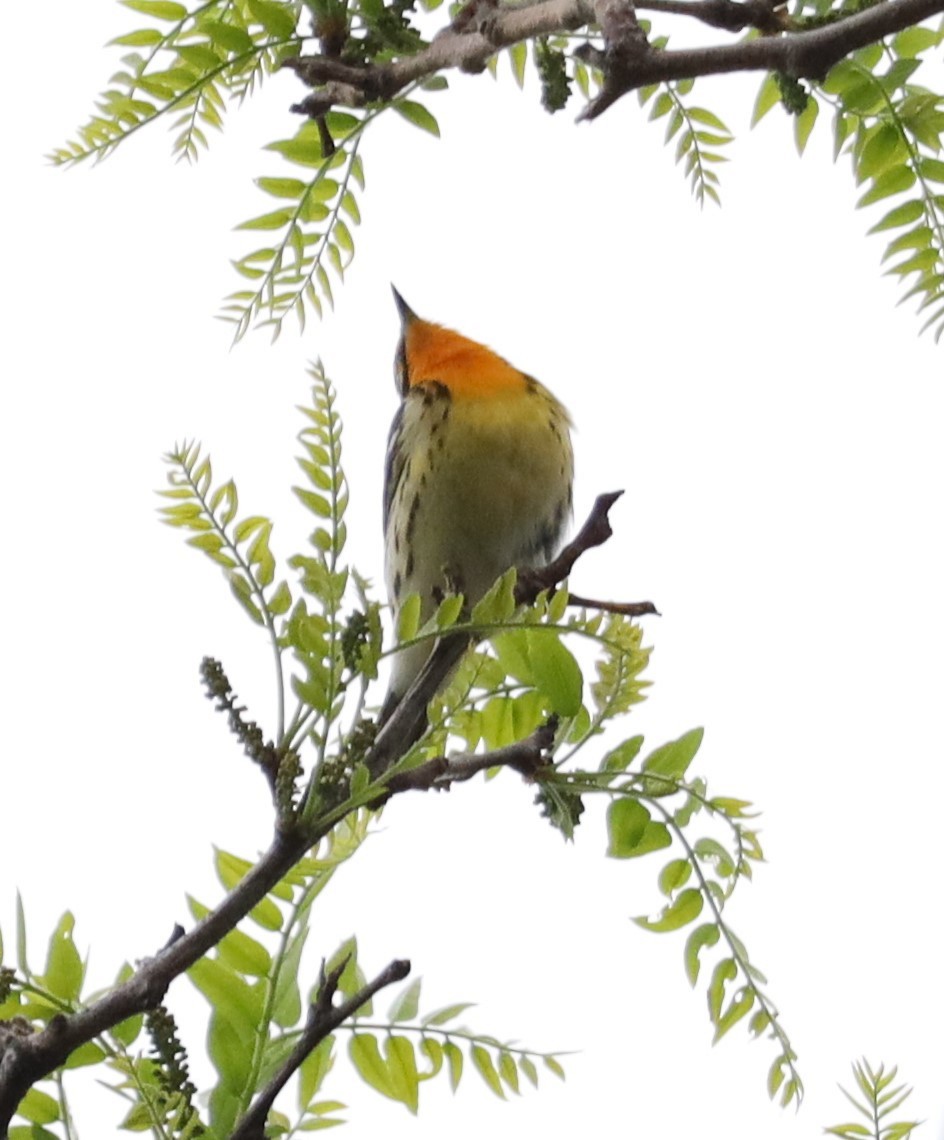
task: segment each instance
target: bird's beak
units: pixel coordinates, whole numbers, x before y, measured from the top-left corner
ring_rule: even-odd
[[[405,301],[396,288],[391,283],[391,286],[396,306],[403,324],[406,324],[418,319],[416,314]]]

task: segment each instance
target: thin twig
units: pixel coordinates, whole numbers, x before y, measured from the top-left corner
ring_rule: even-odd
[[[587,609],[594,609],[603,612],[632,617],[638,617],[651,615],[660,616],[659,612],[652,602],[623,603],[592,599],[572,593],[568,593],[568,604]]]
[[[310,1006],[306,1024],[294,1048],[278,1071],[258,1096],[230,1136],[230,1140],[264,1140],[266,1120],[277,1096],[312,1051],[340,1025],[351,1017],[381,989],[407,977],[411,968],[409,960],[394,960],[376,977],[339,1006],[333,1006],[333,1000],[348,959],[344,959],[326,978],[322,962],[320,987],[316,1001]]]
[[[603,544],[612,536],[612,528],[609,521],[609,511],[624,492],[620,490],[599,495],[595,501],[587,519],[574,539],[564,547],[558,556],[544,567],[519,573],[515,596],[519,604],[531,604],[542,591],[552,589],[569,576],[577,560],[587,551]]]

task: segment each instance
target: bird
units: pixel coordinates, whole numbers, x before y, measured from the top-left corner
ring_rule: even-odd
[[[428,620],[445,593],[462,593],[467,613],[509,568],[539,569],[556,556],[571,519],[574,464],[569,413],[542,383],[514,367],[490,348],[451,329],[417,316],[394,286],[393,295],[402,325],[395,357],[395,382],[401,400],[390,429],[386,455],[383,504],[386,586],[396,625],[403,604],[413,592],[420,595],[420,622]],[[431,641],[401,649],[394,653],[390,687],[379,720],[383,725],[409,688],[431,653]]]

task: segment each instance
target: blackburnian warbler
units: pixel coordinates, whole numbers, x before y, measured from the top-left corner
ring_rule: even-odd
[[[384,495],[385,568],[388,592],[395,620],[406,597],[415,592],[421,597],[421,622],[433,613],[442,594],[462,592],[467,607],[474,605],[509,567],[537,568],[556,555],[572,509],[573,456],[568,412],[541,383],[513,367],[490,349],[456,332],[418,317],[393,289],[403,328],[396,353],[395,376],[402,401],[392,424],[387,450]],[[421,669],[430,651],[429,642],[396,652],[385,712],[388,716]]]

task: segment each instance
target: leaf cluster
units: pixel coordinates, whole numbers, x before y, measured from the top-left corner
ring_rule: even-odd
[[[434,614],[421,626],[421,599],[414,595],[399,608],[397,645],[432,645],[445,636],[462,635],[474,643],[428,708],[428,731],[384,773],[373,778],[359,760],[354,741],[364,704],[364,693],[384,653],[378,610],[358,577],[359,607],[351,618],[343,614],[352,574],[341,563],[346,533],[343,518],[348,496],[341,468],[340,424],[333,390],[320,369],[315,370],[314,408],[301,410],[309,423],[300,436],[306,452],[299,462],[310,484],[295,493],[319,521],[311,539],[314,555],[296,555],[289,564],[300,573],[301,595],[276,633],[278,647],[291,649],[304,674],[291,678],[299,706],[280,739],[297,749],[307,736],[318,753],[306,796],[307,809],[343,813],[375,802],[385,780],[459,748],[465,753],[503,749],[525,739],[553,717],[555,729],[549,767],[538,775],[537,803],[550,822],[572,840],[590,795],[606,797],[610,857],[628,859],[675,848],[657,878],[664,903],[656,917],[639,916],[635,922],[653,932],[667,932],[696,923],[685,944],[685,970],[693,987],[709,954],[715,959],[705,994],[716,1041],[744,1017],[753,1036],[770,1036],[778,1050],[769,1078],[770,1092],[786,1104],[803,1095],[794,1052],[764,986],[765,979],[722,914],[736,886],[763,856],[746,801],[709,794],[704,779],[687,775],[703,736],[698,729],[640,759],[643,737],[633,736],[606,752],[596,771],[574,767],[582,751],[644,698],[649,650],[643,646],[641,628],[623,615],[572,609],[566,588],[540,595],[531,606],[517,603],[512,569],[469,612],[461,595],[445,595]],[[361,680],[360,696],[353,717],[344,715],[349,685],[356,676]],[[581,645],[592,648],[595,678],[587,685],[579,655]]]
[[[164,115],[171,115],[177,156],[193,159],[207,143],[206,128],[220,129],[226,107],[245,98],[269,72],[300,57],[313,37],[327,59],[363,69],[409,58],[429,46],[414,22],[413,4],[402,0],[210,0],[191,7],[176,0],[122,0],[150,22],[117,38],[116,45],[132,48],[79,135],[50,156],[60,165],[105,155],[137,130]],[[944,330],[944,230],[942,226],[941,95],[915,81],[916,72],[940,44],[943,30],[919,24],[850,54],[819,84],[772,71],[762,84],[754,112],[755,124],[778,102],[794,118],[797,144],[802,153],[824,104],[832,111],[835,154],[848,154],[857,183],[864,188],[859,207],[894,198],[894,205],[872,227],[872,232],[895,232],[886,248],[887,273],[903,280],[905,300],[914,297],[937,339]],[[298,106],[310,116],[293,136],[268,144],[290,167],[255,179],[260,190],[276,203],[237,227],[269,238],[232,261],[244,284],[227,297],[222,314],[239,340],[251,327],[267,327],[276,337],[291,313],[303,328],[307,314],[333,302],[332,277],[342,280],[355,252],[352,228],[361,221],[357,194],[365,185],[360,147],[365,130],[389,108],[420,128],[438,136],[437,119],[414,94],[446,88],[446,77],[432,73],[389,96],[364,98],[351,110]],[[731,132],[714,111],[688,101],[694,80],[682,78],[642,88],[638,95],[653,119],[666,119],[666,135],[699,203],[719,200],[717,165],[725,161]],[[546,110],[562,110],[575,88],[588,104],[601,96],[605,45],[598,30],[591,25],[581,31],[535,36],[531,54],[522,40],[492,55],[487,68],[496,75],[500,58],[507,57],[516,82],[523,88],[530,55]],[[798,31],[840,21],[870,4],[797,0],[787,30]],[[669,41],[643,20],[638,24],[653,51],[665,50]],[[424,0],[421,7],[432,12],[442,0]]]
[[[159,117],[171,116],[174,155],[193,161],[208,144],[206,129],[220,130],[228,103],[244,99],[263,79],[299,50],[301,39],[297,32],[302,0],[209,0],[191,8],[174,0],[121,0],[124,6],[148,19],[147,25],[133,29],[111,41],[117,46],[135,49],[122,58],[120,70],[111,77],[112,85],[101,95],[95,112],[74,138],[49,156],[58,165],[70,164],[90,158],[101,159],[132,134]]]
[[[889,235],[882,261],[890,263],[885,273],[900,280],[904,289],[901,301],[917,298],[918,312],[926,314],[921,330],[933,329],[937,341],[944,331],[944,163],[940,157],[944,140],[944,98],[915,80],[922,68],[941,45],[944,29],[913,26],[882,42],[861,49],[834,67],[822,83],[805,85],[800,99],[795,85],[786,85],[782,76],[769,75],[761,86],[752,118],[755,124],[779,101],[795,118],[795,138],[802,154],[824,106],[831,112],[834,157],[848,156],[861,193],[856,204],[860,208],[881,204],[884,213],[868,232]]]
[[[618,859],[632,859],[662,851],[673,854],[658,874],[658,888],[665,901],[655,915],[639,915],[633,920],[644,929],[665,934],[702,921],[689,932],[684,948],[685,970],[691,986],[696,987],[707,957],[715,958],[705,992],[715,1043],[748,1014],[750,1035],[773,1040],[777,1053],[768,1075],[768,1091],[784,1105],[802,1099],[803,1086],[795,1065],[796,1057],[773,1003],[763,988],[767,979],[751,960],[746,947],[727,922],[723,912],[740,879],[751,879],[754,865],[764,858],[757,831],[750,824],[749,804],[736,798],[709,795],[704,779],[687,775],[703,739],[700,728],[657,748],[641,759],[643,736],[632,736],[604,755],[597,773],[560,774],[558,778],[572,791],[607,796],[608,856]],[[707,829],[700,835],[694,829],[699,822]]]
[[[129,1131],[151,1131],[164,1140],[229,1135],[259,1089],[278,1071],[300,1035],[307,1006],[317,999],[318,982],[304,996],[300,983],[305,945],[310,940],[312,906],[340,867],[367,839],[370,815],[365,811],[346,818],[310,856],[300,861],[248,916],[256,932],[234,929],[187,976],[209,1005],[208,1052],[218,1078],[208,1097],[197,1098],[173,1016],[163,1007],[119,1025],[72,1054],[64,1071],[102,1064],[113,1076],[103,1084],[128,1104],[121,1126]],[[522,1080],[538,1087],[540,1066],[562,1078],[564,1074],[557,1056],[523,1048],[454,1023],[471,1006],[458,1003],[421,1015],[419,980],[410,983],[394,1000],[386,1017],[376,1017],[370,1002],[308,1055],[297,1074],[294,1117],[280,1111],[269,1114],[268,1135],[289,1136],[343,1123],[344,1104],[330,1097],[331,1072],[344,1053],[339,1042],[348,1037],[347,1057],[368,1086],[417,1112],[421,1083],[443,1074],[455,1091],[465,1072],[474,1071],[497,1096],[520,1092]],[[0,1011],[0,1019],[15,1019],[26,1027],[47,1024],[57,1013],[77,1011],[92,997],[83,993],[85,969],[72,938],[74,919],[66,913],[51,936],[44,973],[34,975],[27,963],[26,920],[20,905],[17,932],[18,963]],[[13,1126],[11,1140],[59,1140],[51,1127],[70,1118],[62,1073],[28,1092],[17,1113],[24,1124]],[[328,957],[328,971],[345,962],[339,988],[348,997],[365,985],[354,937]],[[221,886],[231,891],[253,867],[247,859],[217,849],[214,863]],[[187,900],[194,920],[206,917],[210,908],[192,897]],[[148,1056],[136,1048],[145,1032],[152,1042]],[[205,1120],[194,1105],[198,1099],[208,1105]],[[126,965],[119,974],[119,982],[130,972]]]
[[[455,636],[471,646],[442,690],[428,703],[428,727],[413,746],[381,767],[367,761],[376,731],[369,719],[369,689],[386,654],[381,617],[366,580],[346,561],[348,489],[342,466],[342,425],[333,388],[320,365],[313,365],[311,402],[301,410],[296,498],[313,522],[307,548],[281,566],[271,544],[273,525],[267,514],[243,514],[234,481],[215,482],[211,461],[194,442],[172,450],[161,515],[224,574],[243,613],[269,637],[278,694],[276,725],[268,730],[239,706],[222,666],[205,664],[204,679],[241,742],[263,766],[276,794],[279,829],[323,838],[316,850],[300,859],[213,948],[189,967],[188,977],[209,1004],[208,1052],[219,1079],[207,1098],[193,1097],[183,1046],[171,1021],[151,1018],[151,1056],[132,1051],[144,1021],[134,1016],[73,1054],[68,1065],[104,1063],[119,1076],[114,1089],[129,1101],[126,1128],[161,1127],[163,1136],[227,1135],[248,1112],[254,1095],[280,1073],[302,1034],[305,1009],[317,999],[317,986],[302,994],[301,968],[314,903],[337,869],[364,842],[370,818],[389,793],[389,782],[460,747],[466,755],[514,747],[543,727],[550,742],[534,775],[539,806],[554,826],[573,839],[587,798],[600,795],[607,803],[608,854],[622,860],[676,848],[657,876],[664,903],[658,915],[635,920],[646,929],[665,933],[702,920],[686,942],[685,967],[693,986],[709,952],[718,956],[706,991],[716,1041],[749,1012],[751,1032],[773,1038],[779,1049],[769,1087],[786,1104],[802,1092],[792,1050],[758,971],[722,913],[736,886],[763,856],[744,801],[709,795],[704,779],[687,774],[701,742],[700,729],[641,757],[642,736],[628,737],[607,750],[596,769],[578,768],[577,759],[644,698],[648,657],[640,627],[623,615],[574,608],[565,587],[542,593],[528,606],[518,603],[513,568],[470,611],[461,595],[447,595],[425,624],[416,595],[400,608],[398,644],[427,644]],[[451,1024],[465,1006],[418,1017],[419,986],[412,983],[380,1023],[366,1007],[313,1049],[298,1071],[298,1112],[294,1118],[270,1112],[272,1134],[286,1135],[337,1124],[342,1106],[324,1098],[323,1085],[336,1058],[336,1041],[349,1034],[348,1056],[368,1085],[416,1111],[420,1083],[445,1071],[457,1086],[466,1062],[498,1096],[519,1091],[520,1079],[537,1084],[537,1062],[558,1073],[557,1059]],[[84,966],[72,941],[72,916],[65,915],[51,942],[46,970],[38,979],[27,971],[24,948],[0,1013],[40,1024],[83,1005]],[[341,966],[340,991],[349,998],[365,985],[353,939],[329,958],[329,972]],[[231,899],[256,869],[249,859],[217,850],[216,874]],[[33,1125],[52,1110],[42,1089],[26,1105]],[[209,905],[191,897],[189,911],[198,924],[212,914]],[[59,1117],[66,1118],[59,1074]],[[292,764],[282,791],[284,763]]]
[[[887,1070],[883,1064],[874,1069],[864,1057],[853,1065],[853,1071],[861,1099],[857,1098],[840,1085],[840,1089],[866,1123],[855,1122],[836,1125],[825,1129],[826,1133],[848,1140],[860,1140],[867,1137],[873,1140],[907,1140],[920,1121],[893,1120],[892,1116],[911,1095],[912,1089],[904,1084],[892,1085],[897,1075],[897,1066]]]

